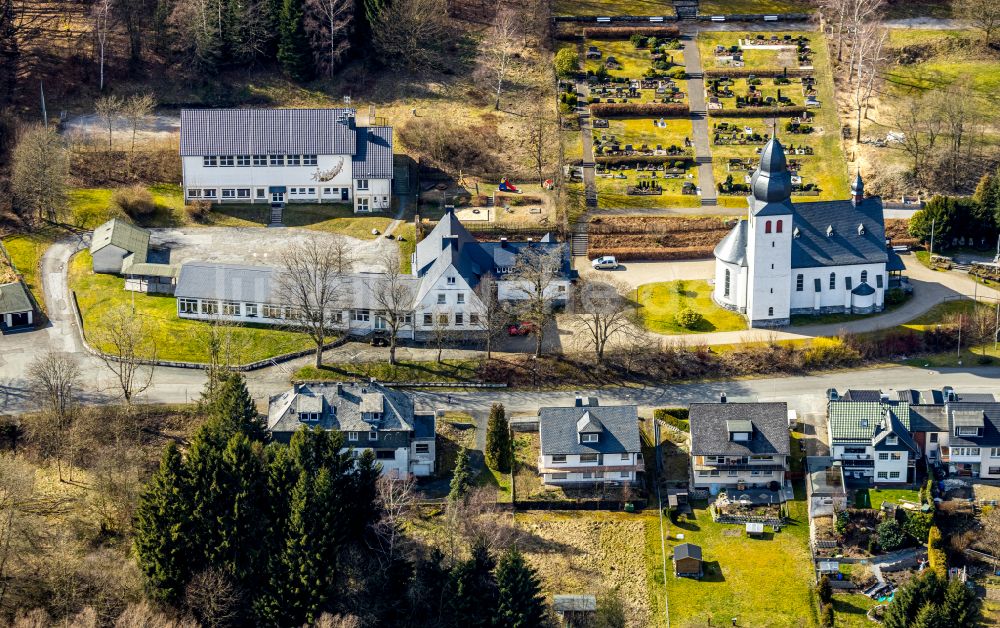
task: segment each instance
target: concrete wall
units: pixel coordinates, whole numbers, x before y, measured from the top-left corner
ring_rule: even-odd
[[[107,245],[92,255],[93,265],[93,270],[95,273],[116,274],[120,274],[122,269],[122,260],[131,253],[115,245]]]

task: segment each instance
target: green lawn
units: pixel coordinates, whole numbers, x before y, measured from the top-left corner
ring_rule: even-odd
[[[902,500],[918,503],[920,502],[918,490],[910,489],[895,489],[874,488],[870,489],[859,489],[855,495],[855,506],[859,508],[879,508],[883,502],[898,503]]]
[[[3,239],[3,244],[17,270],[22,276],[35,297],[40,307],[45,307],[43,290],[41,282],[40,269],[41,258],[52,243],[62,236],[67,234],[61,229],[54,227],[44,227],[33,233],[9,236]]]
[[[672,2],[665,0],[556,0],[553,4],[553,15],[600,16],[634,15],[641,16],[671,16],[675,14]]]
[[[381,234],[393,220],[385,215],[366,216],[354,214],[352,206],[348,204],[293,204],[286,206],[283,215],[283,224],[288,227],[301,227],[314,230],[341,234],[361,239],[373,239],[378,236],[372,234],[372,229],[377,229]],[[217,226],[266,227],[270,219],[270,206],[265,204],[228,204],[214,206],[212,214],[212,223]]]
[[[385,361],[373,362],[333,363],[326,364],[320,369],[310,366],[301,368],[291,377],[295,380],[346,380],[365,379],[373,377],[381,381],[402,382],[452,382],[459,384],[464,382],[477,381],[477,375],[480,362],[476,360],[445,359],[440,363],[433,361],[409,361],[401,360],[394,366]]]
[[[728,626],[735,616],[740,626],[796,627],[817,625],[816,610],[812,584],[813,573],[808,546],[808,519],[804,500],[802,496],[790,504],[791,522],[782,532],[768,535],[766,539],[748,539],[740,526],[714,523],[704,504],[696,505],[694,522],[669,523],[668,555],[676,544],[688,542],[701,546],[706,572],[704,579],[675,578],[668,570],[666,586],[670,607],[670,624],[675,627],[702,626],[710,619],[713,626]],[[658,548],[659,538],[646,539]],[[676,538],[678,533],[685,535],[683,541]]]
[[[179,318],[176,312],[176,300],[171,296],[134,293],[123,290],[124,279],[116,276],[92,273],[90,252],[83,251],[71,259],[68,280],[69,288],[76,292],[88,340],[94,343],[94,332],[100,329],[106,314],[116,307],[135,305],[136,316],[149,318],[158,359],[200,362],[207,362],[209,357],[206,347],[199,341],[199,332],[205,330],[207,323]],[[247,363],[313,347],[312,343],[305,334],[262,326],[238,326],[233,328],[234,344],[243,348],[240,353],[242,361]]]
[[[737,313],[717,306],[711,298],[712,288],[706,281],[673,281],[639,285],[637,298],[640,308],[640,314],[646,328],[657,333],[674,334],[685,334],[746,329],[746,321]],[[674,315],[683,308],[688,308],[701,313],[705,319],[693,329],[687,329],[674,322]],[[683,293],[679,290],[683,283]]]
[[[706,15],[746,14],[805,13],[810,13],[815,9],[806,0],[700,0],[699,5],[699,14]]]
[[[412,271],[412,255],[415,251],[416,247],[416,232],[415,225],[411,221],[400,224],[393,233],[397,239],[403,238],[399,243],[401,271],[405,274],[410,274]]]
[[[833,313],[815,315],[809,314],[791,315],[791,326],[801,326],[820,325],[844,323],[872,316],[869,314]],[[906,299],[898,303],[888,305],[884,308],[883,313],[890,312],[904,305],[913,295],[908,295]]]
[[[622,40],[588,40],[585,45],[598,47],[603,56],[599,59],[586,59],[582,69],[587,70],[597,71],[599,67],[605,66],[608,57],[614,57],[621,69],[609,69],[608,74],[612,77],[621,77],[631,79],[639,79],[651,66],[651,52],[649,48],[637,48],[627,38]],[[684,55],[681,49],[665,50],[668,60],[679,66],[684,66]],[[679,86],[684,89],[684,83],[680,82]]]
[[[877,605],[877,601],[862,594],[834,594],[833,603],[835,615],[835,627],[840,628],[870,628],[878,625],[868,620],[866,614],[871,607]]]

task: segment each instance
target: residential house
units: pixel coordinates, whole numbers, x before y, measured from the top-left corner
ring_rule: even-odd
[[[644,470],[639,433],[637,406],[601,406],[595,397],[578,397],[572,407],[543,407],[538,410],[540,442],[539,469],[544,485],[562,485],[601,482],[634,483]]]
[[[182,163],[184,198],[189,201],[206,200],[215,203],[352,203],[355,212],[362,213],[390,210],[393,173],[393,135],[391,126],[359,126],[355,109],[349,108],[325,109],[242,109],[182,110],[180,148]]]
[[[0,285],[0,331],[4,332],[29,327],[35,324],[35,313],[34,302],[28,290],[21,280]]]
[[[703,575],[703,567],[702,550],[700,546],[689,543],[683,543],[674,547],[673,552],[673,558],[675,577],[680,577],[701,578]]]
[[[723,402],[717,403],[695,403],[690,405],[689,422],[691,441],[691,469],[692,483],[695,488],[708,489],[714,494],[728,488],[767,486],[774,482],[784,487],[790,452],[787,405],[783,402],[751,403]]]
[[[902,484],[915,482],[915,462],[921,457],[921,451],[910,433],[911,417],[909,402],[902,400],[895,400],[877,390],[849,390],[844,395],[828,401],[828,436],[832,459],[841,463],[846,483]]]
[[[121,218],[114,218],[99,226],[93,231],[90,248],[94,273],[120,274],[126,266],[137,263],[145,263],[150,249],[150,232]]]
[[[384,474],[411,475],[423,477],[433,474],[435,469],[435,419],[433,413],[416,413],[411,396],[375,382],[363,383],[339,383],[295,384],[290,390],[269,399],[267,427],[275,439],[286,443],[301,426],[341,432],[344,436],[345,447],[353,450],[356,457],[366,449],[372,450]]]

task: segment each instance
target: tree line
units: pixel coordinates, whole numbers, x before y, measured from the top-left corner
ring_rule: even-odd
[[[932,198],[923,209],[914,213],[909,222],[910,234],[929,246],[933,236],[934,250],[938,251],[958,246],[966,246],[984,249],[995,248],[1000,230],[1000,169],[982,176],[973,195],[968,197],[939,195]]]

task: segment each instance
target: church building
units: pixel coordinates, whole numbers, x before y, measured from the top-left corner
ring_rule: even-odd
[[[860,174],[851,185],[851,200],[810,202],[795,204],[791,203],[792,183],[783,147],[776,139],[771,139],[763,149],[759,166],[752,176],[747,219],[740,221],[715,249],[716,266],[713,296],[717,304],[745,315],[751,327],[775,327],[789,325],[791,315],[847,312],[864,314],[883,310],[890,272],[902,270],[902,260],[886,246],[882,200],[876,197],[865,198]]]

